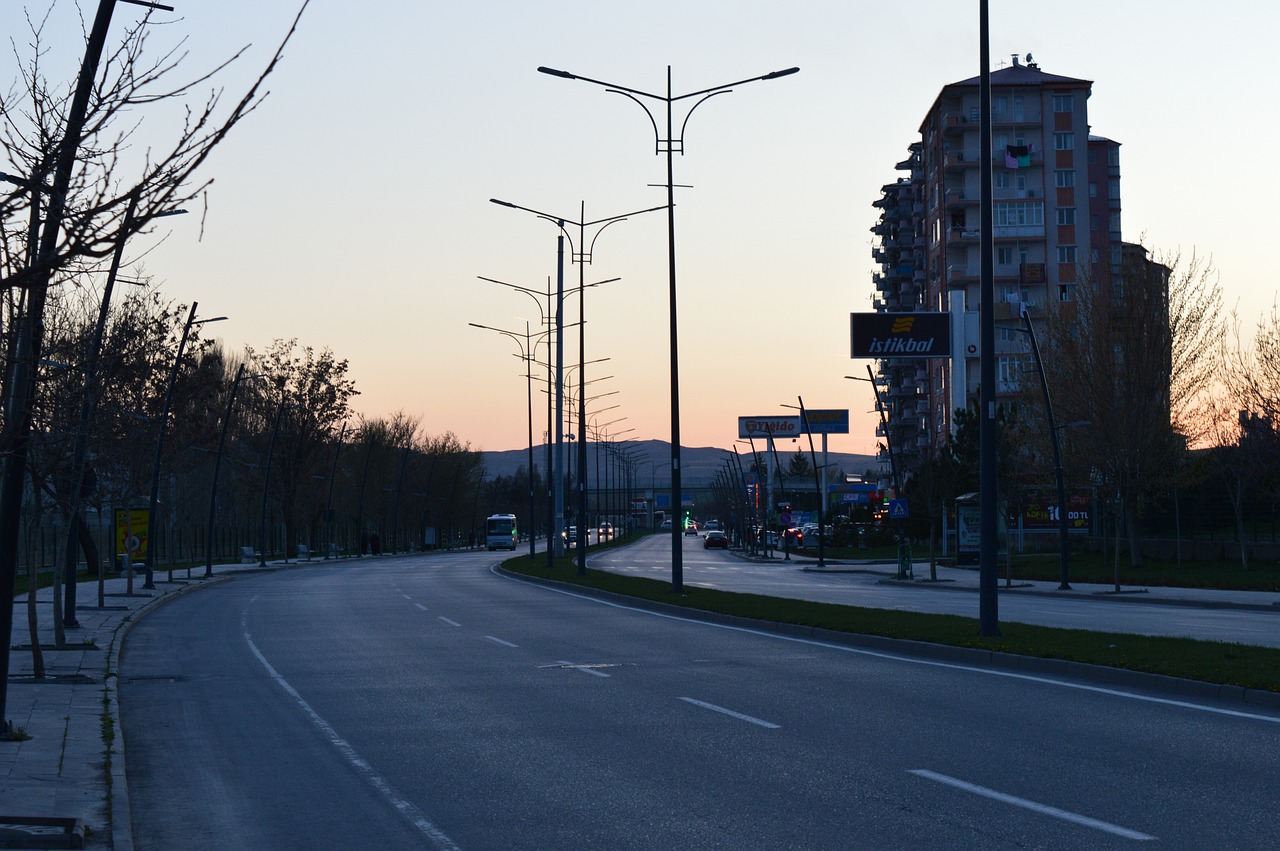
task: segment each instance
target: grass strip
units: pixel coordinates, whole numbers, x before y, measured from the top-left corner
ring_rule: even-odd
[[[1000,637],[979,637],[977,618],[876,609],[723,591],[685,585],[683,594],[674,594],[668,582],[589,569],[580,577],[570,555],[555,560],[549,570],[542,555],[532,563],[527,555],[507,560],[503,566],[512,572],[684,607],[771,622],[794,624],[848,633],[870,635],[994,651],[1046,659],[1058,659],[1280,693],[1280,649],[1221,642],[1046,627],[1009,622],[1000,624]]]

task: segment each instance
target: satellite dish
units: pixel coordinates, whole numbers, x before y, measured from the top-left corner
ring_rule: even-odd
[[[1027,53],[1029,54],[1026,54],[1026,62],[1029,64],[1033,62],[1033,57],[1031,53]]]

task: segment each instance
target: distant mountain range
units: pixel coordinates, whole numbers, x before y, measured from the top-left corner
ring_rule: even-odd
[[[626,441],[624,451],[638,462],[636,466],[638,478],[636,485],[641,488],[670,486],[670,443],[665,441]],[[732,454],[724,449],[712,447],[684,447],[681,452],[682,486],[701,487],[711,483]],[[528,465],[528,449],[481,452],[489,478],[512,476]],[[875,456],[829,452],[827,460],[833,471],[827,481],[838,481],[836,473],[855,474],[875,473],[879,468]],[[606,450],[590,442],[587,454],[588,479],[596,478],[598,454],[602,477],[606,471]],[[534,465],[540,471],[545,470],[546,444],[534,446]],[[565,454],[573,453],[572,467],[577,468],[577,444],[565,443]],[[778,452],[779,464],[788,465],[795,449]],[[749,464],[749,451],[741,453],[744,465]],[[817,463],[822,463],[820,449]]]

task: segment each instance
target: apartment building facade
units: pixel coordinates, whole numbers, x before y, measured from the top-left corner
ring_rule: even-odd
[[[1121,233],[1119,143],[1090,133],[1088,106],[1092,82],[1044,72],[1029,55],[991,73],[992,146],[986,151],[979,134],[979,77],[944,86],[919,127],[919,139],[908,146],[908,156],[895,166],[904,176],[882,188],[873,257],[879,268],[873,275],[875,310],[947,312],[952,316],[952,357],[879,361],[879,395],[885,416],[879,433],[908,470],[953,430],[955,409],[966,407],[977,395],[979,377],[980,173],[982,156],[992,161],[997,397],[1017,394],[1032,357],[1023,314],[1040,323],[1054,303],[1070,303],[1081,284],[1109,287],[1125,259]]]

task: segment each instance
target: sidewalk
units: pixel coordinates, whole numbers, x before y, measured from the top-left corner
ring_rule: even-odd
[[[233,574],[262,569],[256,564],[215,565],[213,579],[203,580],[204,568],[176,570],[171,584],[165,568],[154,573],[155,590],[143,590],[144,575],[134,575],[133,596],[126,596],[126,578],[105,579],[103,607],[99,609],[97,581],[77,586],[79,628],[66,630],[67,649],[54,650],[51,589],[41,589],[37,596],[38,635],[45,668],[44,680],[35,680],[26,594],[15,600],[5,716],[28,739],[20,741],[0,741],[0,848],[47,848],[132,849],[117,698],[117,676],[120,647],[126,631],[147,610],[196,589],[225,581]],[[297,562],[274,562],[268,569],[299,566]]]
[[[1010,580],[1003,574],[1003,564],[998,580],[999,593],[1064,597],[1084,597],[1129,602],[1182,606],[1233,608],[1274,611],[1280,616],[1280,592],[1265,592],[1133,585],[1122,582],[1118,593],[1115,585],[1070,582],[1070,590],[1059,590],[1059,582],[1020,579],[1016,574]],[[897,579],[897,562],[881,560],[825,559],[824,566],[818,566],[816,553],[806,550],[799,554],[792,552],[791,560],[798,568],[808,572],[853,572],[881,574],[881,583],[971,592],[978,592],[980,578],[978,568],[937,567],[937,582],[930,581],[929,560],[913,559],[911,579]],[[780,552],[774,554],[773,560],[780,561],[784,558]]]

